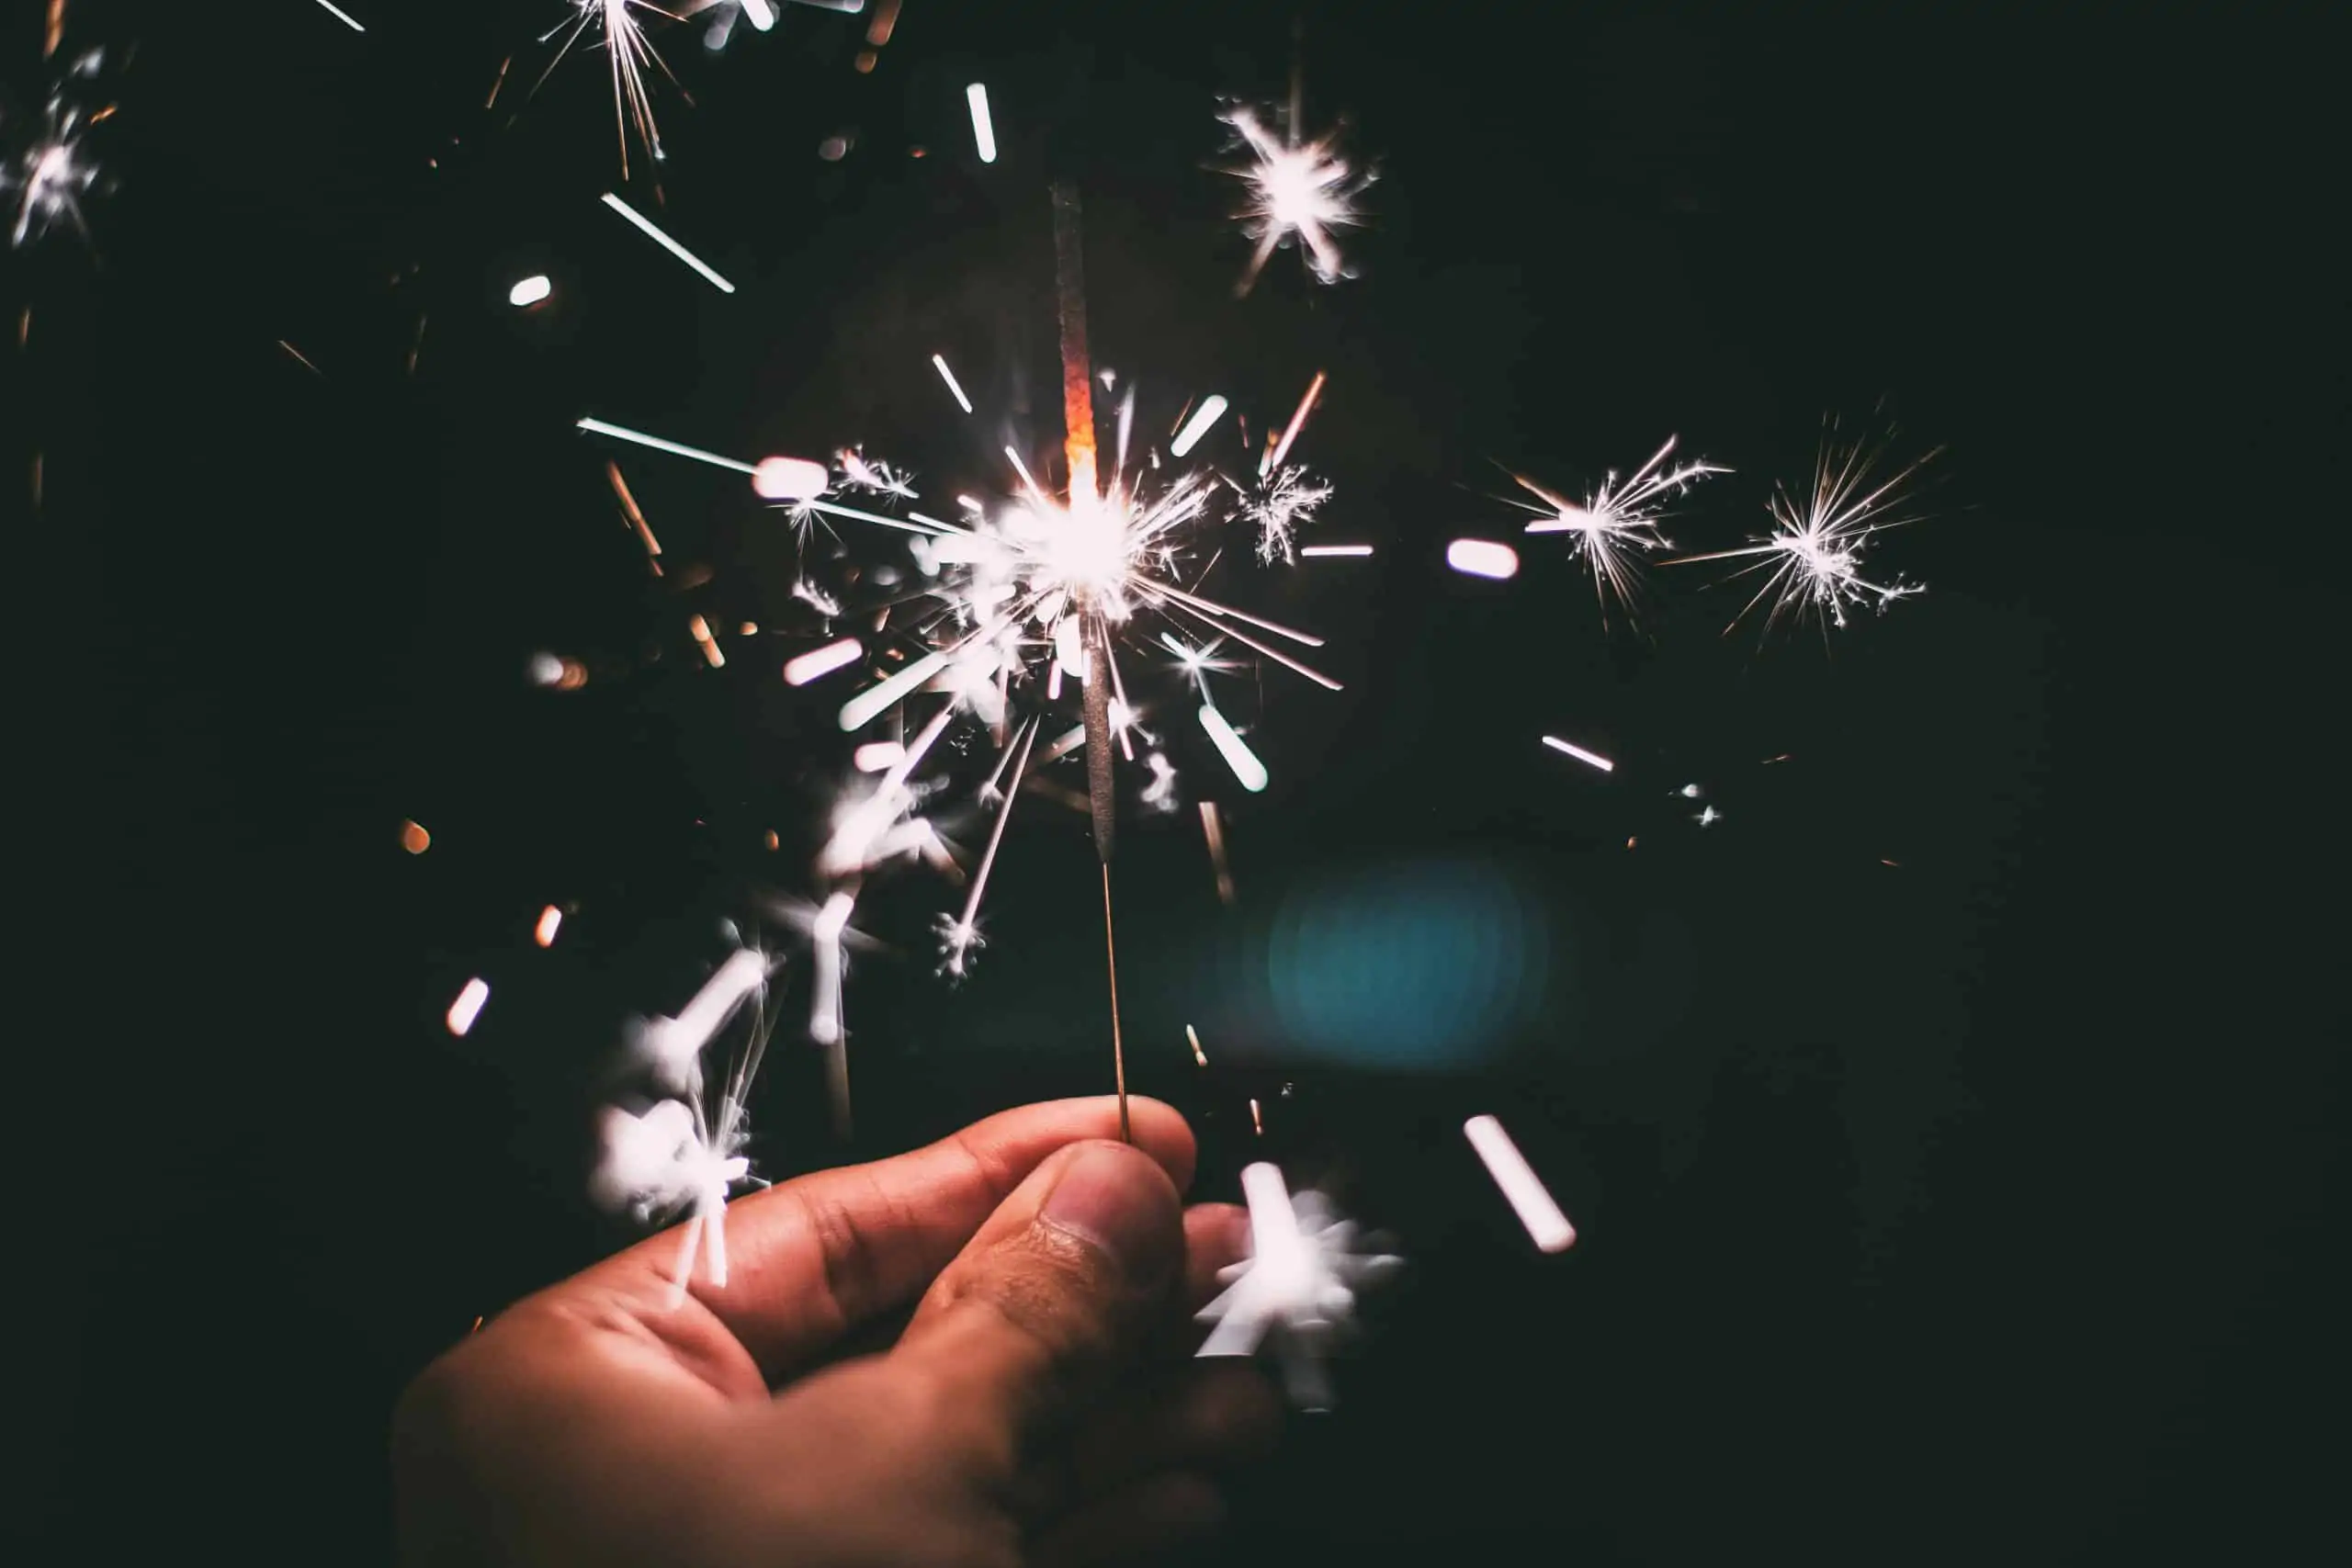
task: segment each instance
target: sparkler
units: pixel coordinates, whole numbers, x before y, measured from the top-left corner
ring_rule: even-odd
[[[1196,1354],[1202,1357],[1249,1356],[1272,1337],[1292,1400],[1307,1410],[1327,1410],[1332,1402],[1324,1359],[1351,1326],[1358,1287],[1393,1272],[1403,1261],[1393,1255],[1357,1248],[1355,1224],[1340,1217],[1327,1197],[1311,1190],[1290,1195],[1278,1167],[1260,1161],[1244,1168],[1241,1178],[1250,1222],[1251,1257],[1220,1270],[1217,1280],[1228,1287],[1198,1313],[1196,1320],[1214,1325]]]
[[[623,178],[628,177],[628,134],[632,126],[655,162],[664,157],[645,78],[648,64],[671,77],[668,68],[645,37],[637,11],[674,19],[672,14],[642,0],[570,0],[572,15],[540,36],[542,45],[563,32],[563,41],[534,88],[535,93],[582,38],[594,33],[608,60],[615,104],[616,132]]]
[[[1510,475],[1522,489],[1545,503],[1537,508],[1517,501],[1510,503],[1539,514],[1539,520],[1525,525],[1526,534],[1572,534],[1571,557],[1582,558],[1589,570],[1605,617],[1611,596],[1630,614],[1638,586],[1637,556],[1669,545],[1658,529],[1666,503],[1702,478],[1730,470],[1702,460],[1665,467],[1679,438],[1671,435],[1648,461],[1622,483],[1612,470],[1581,504],[1521,474]]]
[[[1888,448],[1860,440],[1840,448],[1832,427],[1823,440],[1809,491],[1801,498],[1778,486],[1768,508],[1775,528],[1750,547],[1682,558],[1668,564],[1755,558],[1754,563],[1733,573],[1733,579],[1758,571],[1768,572],[1761,586],[1725,626],[1726,634],[1759,603],[1770,598],[1765,626],[1812,611],[1826,638],[1831,626],[1844,627],[1848,607],[1867,604],[1882,613],[1889,604],[1922,592],[1922,586],[1894,578],[1879,583],[1861,577],[1861,557],[1877,534],[1920,519],[1909,511],[1905,483],[1943,451],[1940,446],[1881,479]]]
[[[1222,116],[1251,156],[1250,164],[1225,171],[1249,182],[1249,196],[1241,219],[1257,247],[1235,291],[1247,296],[1273,252],[1295,236],[1311,273],[1327,285],[1345,276],[1345,264],[1330,231],[1360,223],[1354,200],[1375,176],[1368,170],[1360,171],[1337,151],[1340,133],[1336,129],[1303,145],[1299,140],[1299,89],[1296,78],[1282,141],[1275,138],[1249,107],[1234,107]]]

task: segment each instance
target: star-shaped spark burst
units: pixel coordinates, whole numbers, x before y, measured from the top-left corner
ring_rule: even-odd
[[[571,15],[540,36],[542,44],[562,34],[562,42],[540,79],[541,85],[580,41],[593,33],[608,57],[623,178],[628,175],[628,137],[631,127],[658,164],[664,156],[646,81],[648,65],[676,81],[645,36],[639,11],[674,21],[680,18],[646,0],[568,0]]]
[[[99,184],[100,171],[83,142],[91,125],[111,113],[111,106],[90,115],[72,97],[72,85],[96,77],[103,62],[102,51],[92,51],[75,59],[53,87],[31,141],[19,151],[12,150],[0,164],[0,192],[6,192],[14,209],[9,220],[10,243],[22,247],[62,225],[88,238],[82,204]]]
[[[1605,618],[1611,597],[1630,615],[1639,586],[1638,556],[1669,545],[1659,530],[1666,503],[1702,478],[1730,470],[1702,460],[1665,467],[1679,438],[1670,436],[1644,466],[1623,482],[1612,470],[1582,503],[1575,502],[1515,471],[1511,476],[1521,488],[1545,503],[1542,508],[1515,501],[1510,503],[1538,514],[1538,520],[1526,525],[1526,534],[1565,533],[1573,536],[1570,554],[1587,563]]]
[[[1298,114],[1295,100],[1283,140],[1277,140],[1250,107],[1236,106],[1222,115],[1251,156],[1251,163],[1225,171],[1249,182],[1249,197],[1240,217],[1257,247],[1235,293],[1246,296],[1273,252],[1295,235],[1311,273],[1327,285],[1345,276],[1345,265],[1331,231],[1361,222],[1355,199],[1374,178],[1373,172],[1358,168],[1337,150],[1340,132],[1336,129],[1303,144],[1298,141]]]
[[[1726,633],[1768,596],[1767,629],[1784,616],[1814,612],[1826,637],[1830,626],[1845,626],[1847,608],[1865,604],[1882,612],[1888,604],[1923,592],[1921,585],[1894,578],[1876,582],[1861,576],[1861,557],[1876,534],[1921,519],[1907,510],[1906,482],[1942,452],[1940,446],[1882,479],[1887,447],[1859,441],[1840,448],[1833,434],[1822,445],[1809,492],[1800,499],[1780,486],[1768,506],[1776,527],[1750,547],[1685,558],[1668,564],[1758,557],[1733,578],[1761,570],[1770,572],[1762,585],[1725,627]]]
[[[1324,1360],[1352,1325],[1357,1287],[1384,1277],[1401,1266],[1401,1258],[1357,1248],[1355,1224],[1340,1218],[1326,1197],[1311,1190],[1290,1196],[1278,1167],[1261,1162],[1244,1168],[1242,1182],[1250,1213],[1252,1257],[1221,1270],[1217,1279],[1228,1287],[1198,1313],[1196,1321],[1215,1325],[1196,1354],[1201,1357],[1250,1356],[1272,1337],[1293,1403],[1309,1410],[1329,1409],[1332,1399]]]
[[[1296,528],[1314,520],[1316,513],[1333,493],[1332,486],[1310,477],[1303,468],[1287,465],[1274,471],[1254,492],[1227,480],[1240,499],[1240,514],[1258,528],[1257,554],[1261,563],[1270,565],[1278,559],[1289,565],[1296,562]]]

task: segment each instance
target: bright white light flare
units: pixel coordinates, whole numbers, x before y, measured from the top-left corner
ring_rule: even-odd
[[[797,686],[806,684],[829,673],[856,662],[863,656],[863,646],[854,637],[842,639],[828,646],[796,656],[785,664],[782,677],[788,685]]]
[[[551,280],[546,275],[534,275],[521,279],[514,283],[510,289],[508,297],[510,304],[517,308],[526,308],[542,302],[550,297],[552,290]]]
[[[1277,141],[1249,108],[1237,107],[1222,116],[1241,138],[1252,158],[1250,164],[1229,171],[1249,182],[1249,199],[1241,217],[1256,248],[1236,292],[1246,295],[1275,249],[1295,235],[1311,272],[1323,283],[1332,283],[1344,275],[1344,263],[1330,231],[1360,222],[1353,200],[1371,180],[1336,152],[1337,131],[1301,145],[1294,114],[1284,141]]]
[[[1577,1237],[1574,1228],[1494,1115],[1479,1115],[1464,1123],[1464,1133],[1541,1251],[1555,1254],[1570,1247]]]
[[[994,164],[997,154],[997,145],[992,125],[987,91],[984,84],[973,83],[966,88],[978,158],[984,164]]]
[[[445,1022],[452,1035],[462,1037],[468,1033],[475,1022],[490,995],[490,988],[486,981],[477,976],[468,980],[447,1010]]]
[[[776,502],[808,500],[823,496],[831,483],[831,473],[825,464],[810,459],[775,456],[762,459],[752,470],[752,490],[763,499]]]
[[[1251,1355],[1272,1335],[1294,1402],[1308,1409],[1329,1409],[1331,1395],[1322,1361],[1351,1322],[1358,1287],[1390,1271],[1402,1261],[1393,1256],[1355,1250],[1355,1225],[1339,1218],[1327,1199],[1312,1190],[1290,1196],[1278,1168],[1262,1162],[1244,1168],[1242,1183],[1250,1218],[1252,1257],[1218,1271],[1218,1281],[1228,1288],[1199,1312],[1195,1320],[1215,1325],[1196,1355],[1209,1357]]]
[[[1517,553],[1511,547],[1498,542],[1464,538],[1453,541],[1447,549],[1447,563],[1454,570],[1464,574],[1501,581],[1516,576],[1520,564]]]

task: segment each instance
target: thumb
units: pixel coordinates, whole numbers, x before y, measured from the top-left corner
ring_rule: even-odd
[[[927,1376],[991,1449],[1063,1420],[1137,1354],[1168,1310],[1185,1254],[1182,1202],[1169,1174],[1148,1154],[1121,1143],[1094,1141],[1068,1145],[1039,1167],[998,1209],[926,1294],[892,1359]]]

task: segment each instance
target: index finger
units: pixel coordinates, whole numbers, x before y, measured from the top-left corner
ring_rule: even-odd
[[[1001,1203],[1051,1153],[1071,1143],[1118,1136],[1119,1111],[1115,1096],[1041,1102],[998,1113],[922,1149],[882,1160],[805,1175],[732,1203],[726,1210],[729,1279],[721,1287],[697,1275],[690,1292],[745,1348],[770,1383],[820,1353],[860,1321],[913,1301],[961,1250]],[[1134,1142],[1165,1169],[1181,1193],[1193,1175],[1195,1144],[1181,1114],[1160,1101],[1136,1097],[1128,1100]],[[646,1289],[666,1290],[677,1263],[684,1226],[631,1247],[586,1272],[581,1280],[638,1296]]]

